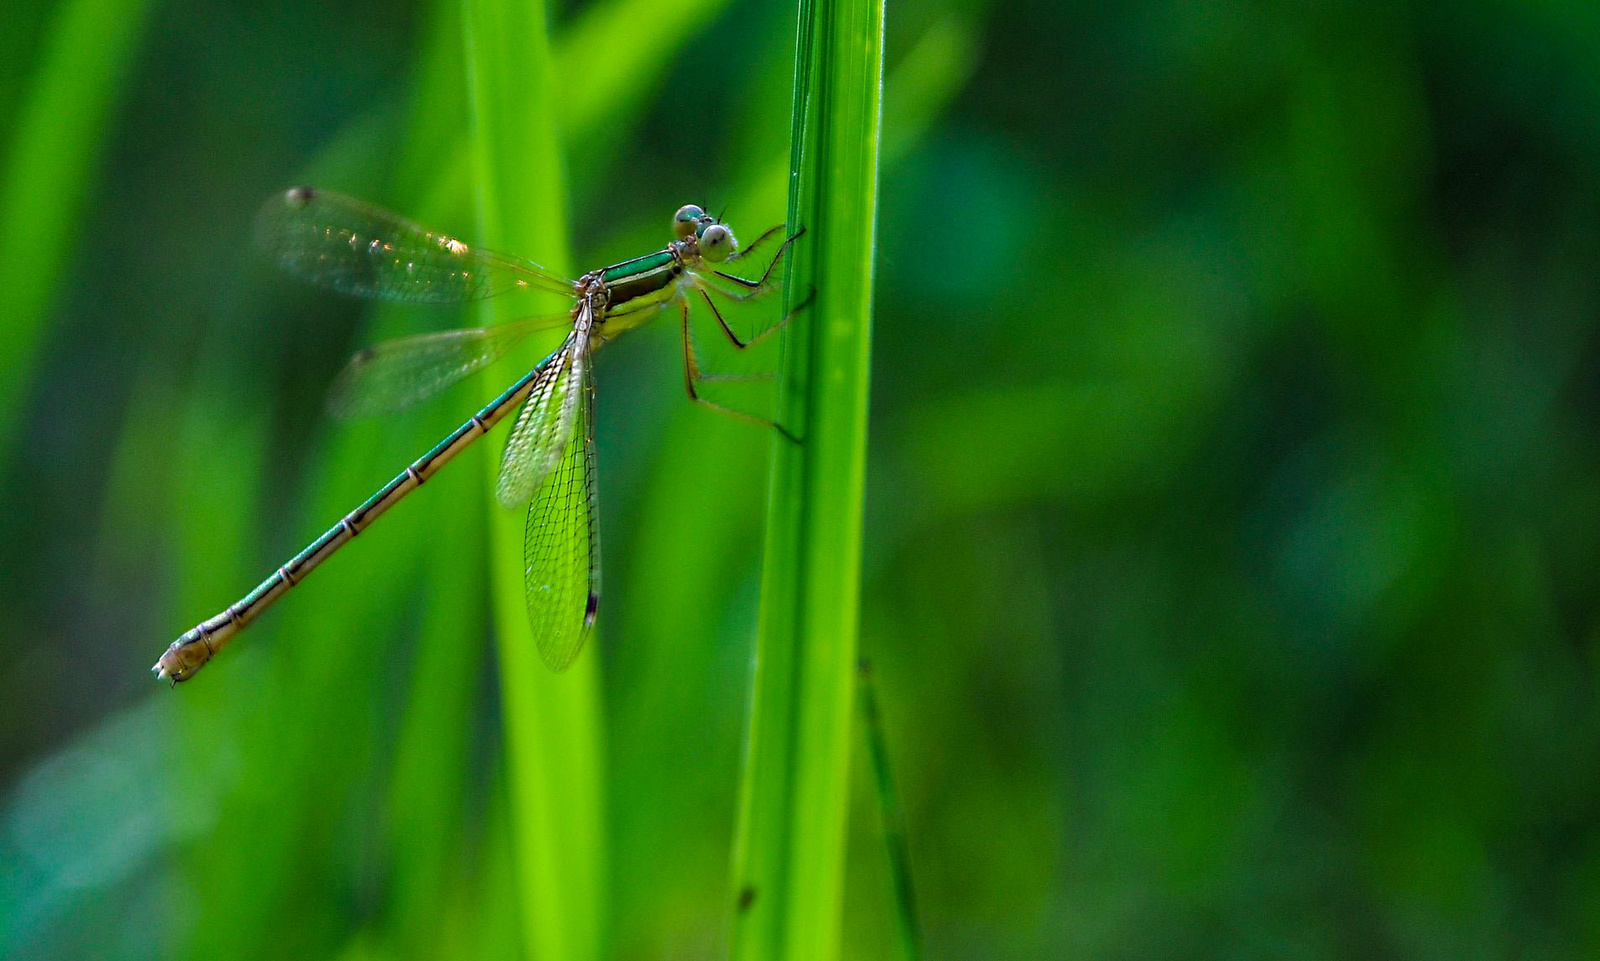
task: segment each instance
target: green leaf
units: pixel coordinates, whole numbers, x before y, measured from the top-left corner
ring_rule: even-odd
[[[837,955],[844,862],[844,833],[856,646],[881,108],[883,6],[880,0],[803,0],[799,19],[790,188],[790,226],[807,230],[790,263],[785,299],[792,309],[814,293],[814,300],[795,322],[785,349],[781,418],[803,443],[775,442],[756,666],[734,866],[734,957],[744,959],[830,959]]]

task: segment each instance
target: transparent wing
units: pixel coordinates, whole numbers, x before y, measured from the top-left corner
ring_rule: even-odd
[[[346,294],[400,301],[440,304],[475,300],[517,289],[537,289],[571,297],[574,283],[531,262],[471,247],[447,235],[435,233],[385,210],[342,195],[308,187],[294,187],[267,202],[257,219],[257,235],[260,245],[282,269],[305,280]]]
[[[525,581],[528,616],[542,658],[553,671],[562,671],[571,664],[592,632],[597,615],[600,583],[600,557],[596,489],[592,383],[586,380],[573,386],[579,397],[572,430],[553,471],[546,475],[530,503],[525,528]]]
[[[496,497],[503,506],[515,507],[527,502],[560,461],[572,435],[586,378],[588,342],[592,313],[586,301],[574,319],[574,330],[564,345],[551,358],[523,406],[507,439],[496,487]]]
[[[407,408],[434,395],[499,359],[531,333],[567,326],[572,320],[565,314],[524,320],[494,327],[446,331],[387,342],[357,352],[330,389],[328,404],[329,412],[340,418],[357,418],[373,416]]]

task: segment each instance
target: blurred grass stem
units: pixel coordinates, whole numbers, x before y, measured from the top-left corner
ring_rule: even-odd
[[[58,9],[31,87],[23,101],[0,168],[0,295],[0,360],[0,446],[11,438],[41,337],[47,332],[47,314],[80,223],[81,214],[94,183],[109,114],[125,83],[145,19],[147,0],[71,0]]]
[[[551,674],[540,661],[526,614],[522,576],[523,514],[490,508],[492,615],[499,646],[511,826],[524,956],[539,961],[586,961],[603,955],[604,812],[597,652],[592,651],[562,675]],[[466,0],[463,20],[481,229],[485,244],[504,249],[534,251],[554,270],[568,272],[566,196],[557,105],[545,10],[541,0]],[[490,303],[486,323],[508,320],[515,305]],[[532,345],[515,357],[529,368],[538,361],[540,345]],[[498,459],[484,459],[491,487]]]

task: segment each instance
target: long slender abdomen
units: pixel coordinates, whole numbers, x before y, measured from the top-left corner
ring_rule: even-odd
[[[564,349],[558,349],[405,470],[260,583],[254,590],[221,612],[194,627],[173,641],[151,669],[159,679],[170,679],[173,683],[189,679],[237,633],[396,502],[424,483],[458,453],[484,434],[527,397],[540,374]]]

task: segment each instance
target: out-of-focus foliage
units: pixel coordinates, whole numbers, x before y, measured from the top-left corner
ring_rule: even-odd
[[[1595,690],[1600,537],[1600,14],[1594,4],[903,3],[890,5],[861,642],[872,659],[930,957],[1574,957],[1600,954],[1600,711]],[[311,179],[473,235],[468,113],[454,3],[126,4],[11,0],[0,23],[0,159],[65,180],[63,196],[27,196],[25,214],[65,258],[7,237],[48,285],[36,318],[17,313],[35,290],[0,290],[0,324],[31,323],[0,379],[16,386],[0,469],[0,953],[8,957],[514,957],[521,943],[488,596],[482,488],[497,439],[440,474],[177,692],[154,688],[143,670],[171,637],[230,602],[463,417],[481,396],[470,387],[393,421],[333,424],[321,393],[356,344],[464,320],[415,310],[375,316],[271,274],[248,248],[249,218],[272,190]],[[714,958],[727,950],[729,853],[756,601],[767,435],[686,403],[671,324],[622,339],[599,357],[599,444],[607,603],[593,649],[602,695],[605,948],[614,957]],[[604,0],[552,11],[553,42],[574,117],[566,150],[574,264],[608,263],[659,244],[679,203],[721,205],[746,238],[783,217],[794,11],[768,0],[684,13],[652,32],[650,5]],[[870,770],[857,758],[845,907],[845,956],[890,957],[897,934]],[[26,118],[44,89],[99,127],[85,139]],[[96,8],[126,21],[85,25],[79,67],[61,67],[63,23]],[[18,143],[71,154],[18,160]]]

